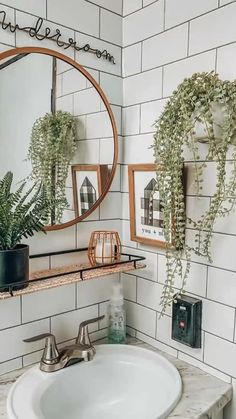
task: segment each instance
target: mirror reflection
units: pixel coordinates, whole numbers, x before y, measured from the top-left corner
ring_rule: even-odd
[[[29,185],[41,181],[45,186],[50,204],[48,216],[48,225],[57,225],[71,221],[80,216],[85,216],[94,206],[104,190],[111,174],[114,152],[114,143],[112,125],[106,108],[99,93],[87,78],[76,68],[61,60],[51,56],[37,53],[15,55],[0,62],[0,135],[1,141],[0,164],[0,179],[8,171],[13,171],[16,188],[24,179]]]

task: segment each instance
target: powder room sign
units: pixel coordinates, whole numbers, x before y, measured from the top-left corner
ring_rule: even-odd
[[[70,38],[66,41],[62,40],[62,34],[59,28],[54,30],[48,27],[44,27],[44,19],[39,17],[35,25],[36,26],[28,27],[29,26],[23,27],[20,26],[16,23],[14,26],[11,22],[7,22],[6,11],[0,11],[0,27],[4,30],[8,30],[12,33],[19,31],[26,32],[32,38],[34,38],[40,41],[46,40],[50,40],[56,43],[58,47],[62,48],[65,50],[72,48],[77,51],[83,51],[89,53],[95,54],[98,59],[104,58],[106,60],[114,64],[115,64],[115,59],[106,49],[102,50],[97,49],[90,46],[90,44],[86,44],[80,47],[77,42],[72,38]]]

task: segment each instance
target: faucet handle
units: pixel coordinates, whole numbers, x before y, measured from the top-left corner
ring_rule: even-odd
[[[87,345],[92,346],[89,335],[88,329],[88,325],[99,321],[104,319],[106,317],[103,315],[101,316],[84,321],[80,323],[79,329],[78,336],[76,340],[76,344]]]
[[[45,346],[41,360],[41,362],[48,364],[53,364],[57,362],[59,358],[59,353],[57,348],[55,336],[53,334],[49,333],[45,333],[43,334],[37,335],[22,341],[29,343],[39,341],[43,339],[46,339]]]

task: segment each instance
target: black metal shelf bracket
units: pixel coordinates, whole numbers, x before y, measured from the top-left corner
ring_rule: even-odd
[[[84,273],[93,270],[97,270],[103,268],[109,268],[129,263],[133,263],[134,269],[137,269],[137,263],[145,260],[146,258],[142,256],[135,255],[127,253],[121,253],[121,260],[116,262],[111,262],[113,263],[86,267],[70,271],[49,275],[35,279],[30,280],[30,284],[40,281],[45,281],[50,279],[57,278],[72,274],[79,274],[80,279],[83,281],[84,279]],[[88,248],[81,248],[79,249],[69,249],[61,251],[45,253],[30,255],[30,259],[33,259],[53,256],[79,252],[87,252]],[[0,287],[0,292],[9,292],[10,296],[14,296],[13,292],[19,285],[23,287],[29,284],[28,280],[27,282],[18,283],[14,282],[7,285],[9,286]],[[8,289],[8,291],[5,290]]]

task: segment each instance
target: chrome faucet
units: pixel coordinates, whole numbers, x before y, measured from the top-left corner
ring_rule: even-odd
[[[65,347],[61,350],[58,350],[55,337],[53,334],[49,333],[41,334],[24,340],[24,342],[35,342],[46,338],[45,346],[42,357],[40,363],[40,369],[45,372],[54,372],[81,361],[91,361],[95,355],[96,351],[92,344],[89,336],[88,325],[96,322],[101,320],[105,317],[104,315],[96,318],[90,319],[81,323],[79,329],[75,344],[70,345]]]

